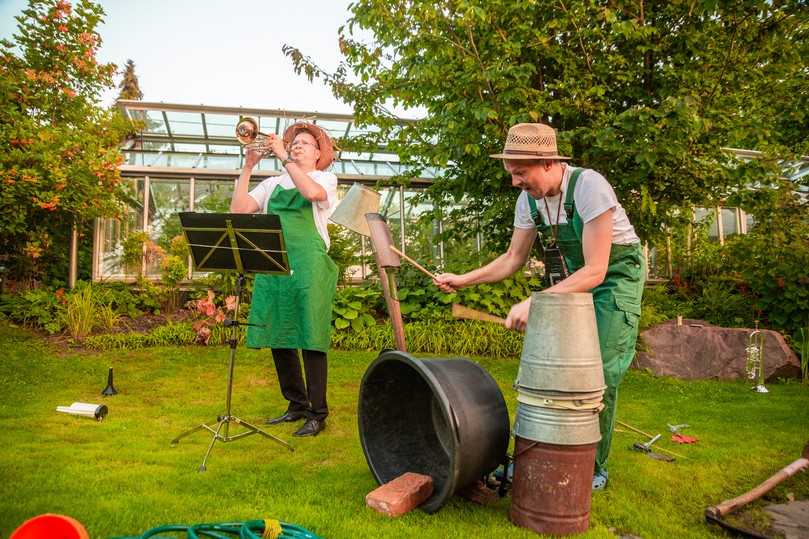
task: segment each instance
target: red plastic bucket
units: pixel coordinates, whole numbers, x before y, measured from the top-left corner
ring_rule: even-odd
[[[89,539],[89,535],[81,523],[71,517],[55,514],[43,514],[32,518],[26,521],[15,530],[11,535],[9,539]]]

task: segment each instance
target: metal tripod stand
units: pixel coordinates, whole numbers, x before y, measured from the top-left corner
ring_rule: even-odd
[[[225,443],[237,440],[255,434],[259,434],[282,445],[291,451],[295,451],[290,444],[252,424],[232,414],[231,408],[232,398],[232,386],[236,349],[239,339],[239,327],[247,324],[243,324],[238,321],[241,295],[244,278],[243,274],[239,272],[236,284],[236,295],[237,301],[233,319],[225,320],[224,325],[230,328],[229,345],[229,365],[226,404],[226,410],[224,414],[217,417],[216,423],[212,425],[202,423],[182,433],[171,441],[171,446],[176,446],[182,438],[201,430],[206,430],[212,433],[212,438],[203,459],[198,471],[202,472],[206,471],[206,462],[217,440]],[[230,423],[236,424],[248,429],[233,435],[229,434]]]

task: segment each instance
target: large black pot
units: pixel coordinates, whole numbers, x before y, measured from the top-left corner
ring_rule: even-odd
[[[508,411],[501,391],[490,375],[479,364],[463,359],[417,359],[398,351],[384,351],[369,367],[363,377],[359,393],[358,415],[360,439],[371,472],[381,485],[406,472],[414,472],[432,476],[434,493],[420,508],[427,512],[435,512],[457,491],[492,471],[504,461],[510,436]]]

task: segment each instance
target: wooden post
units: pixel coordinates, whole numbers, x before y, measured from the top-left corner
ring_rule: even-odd
[[[77,253],[78,249],[78,228],[76,222],[74,221],[71,232],[70,251],[70,260],[68,282],[69,289],[75,288],[77,279],[77,271],[78,257]]]

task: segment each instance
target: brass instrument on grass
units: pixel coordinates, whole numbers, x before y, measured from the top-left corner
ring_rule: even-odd
[[[749,334],[746,349],[746,361],[745,368],[747,377],[756,384],[751,388],[758,393],[769,393],[764,384],[765,380],[764,369],[764,334],[758,329],[758,321],[756,321],[756,329]]]

